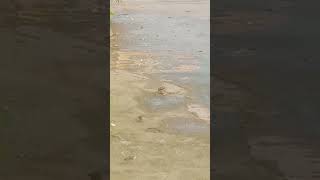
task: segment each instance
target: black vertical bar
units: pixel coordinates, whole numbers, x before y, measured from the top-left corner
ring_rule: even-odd
[[[67,180],[73,179],[84,180],[110,180],[109,171],[109,99],[109,81],[109,46],[110,2],[106,0],[35,0],[29,1],[5,0],[0,2],[0,123],[0,179],[7,180],[21,179],[28,180],[50,180],[54,179]]]

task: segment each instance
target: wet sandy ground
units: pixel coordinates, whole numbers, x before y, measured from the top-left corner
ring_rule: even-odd
[[[209,81],[209,1],[160,1],[125,1],[118,6],[113,6],[117,15],[113,19],[112,29],[114,34],[112,38],[111,84],[111,179],[123,180],[132,179],[146,180],[155,179],[182,180],[209,179],[210,159],[210,148]],[[204,14],[201,10],[208,9]],[[198,41],[192,41],[198,37]]]
[[[231,0],[216,1],[214,12],[216,18],[214,34],[215,48],[213,75],[214,83],[218,84],[214,89],[213,95],[217,98],[212,101],[217,120],[217,125],[214,131],[216,153],[214,177],[218,179],[287,179],[306,180],[319,179],[320,162],[319,157],[320,148],[319,143],[319,103],[317,94],[319,87],[318,79],[319,75],[319,68],[317,48],[319,24],[316,19],[319,13],[314,7],[319,3],[315,1],[254,1],[248,0],[239,2]],[[232,108],[241,99],[240,106]],[[231,154],[233,155],[230,161],[225,160]],[[221,138],[225,136],[231,136],[236,138]],[[231,85],[238,88],[227,88]],[[220,84],[215,78],[222,80]],[[233,147],[233,151],[229,152],[230,147]]]

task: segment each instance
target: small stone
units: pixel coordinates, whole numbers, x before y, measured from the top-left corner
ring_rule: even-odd
[[[135,121],[138,122],[143,122],[143,116],[138,116],[137,120]]]
[[[162,86],[158,88],[158,93],[162,95],[165,95],[166,93],[166,88],[163,86]]]
[[[126,161],[135,160],[136,158],[136,156],[130,155],[131,156],[127,156],[126,158],[123,159]]]

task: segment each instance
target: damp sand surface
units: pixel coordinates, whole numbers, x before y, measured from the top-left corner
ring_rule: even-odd
[[[156,179],[178,180],[180,179],[193,180],[197,179],[206,180],[210,178],[210,133],[209,70],[209,1],[187,1],[183,0],[173,1],[135,1],[124,1],[112,6],[116,14],[112,19],[111,58],[110,84],[111,88],[111,130],[110,134],[111,148],[111,179],[117,180],[136,179],[143,180]]]

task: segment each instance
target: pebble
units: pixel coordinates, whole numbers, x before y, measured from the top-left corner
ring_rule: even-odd
[[[143,122],[143,116],[138,116],[137,120],[135,121],[138,122]]]
[[[157,92],[162,95],[166,95],[167,93],[166,92],[166,88],[164,86],[160,86],[162,87],[159,87]]]
[[[123,159],[126,161],[135,160],[136,158],[136,156],[130,155],[131,156],[127,156],[126,158]]]

